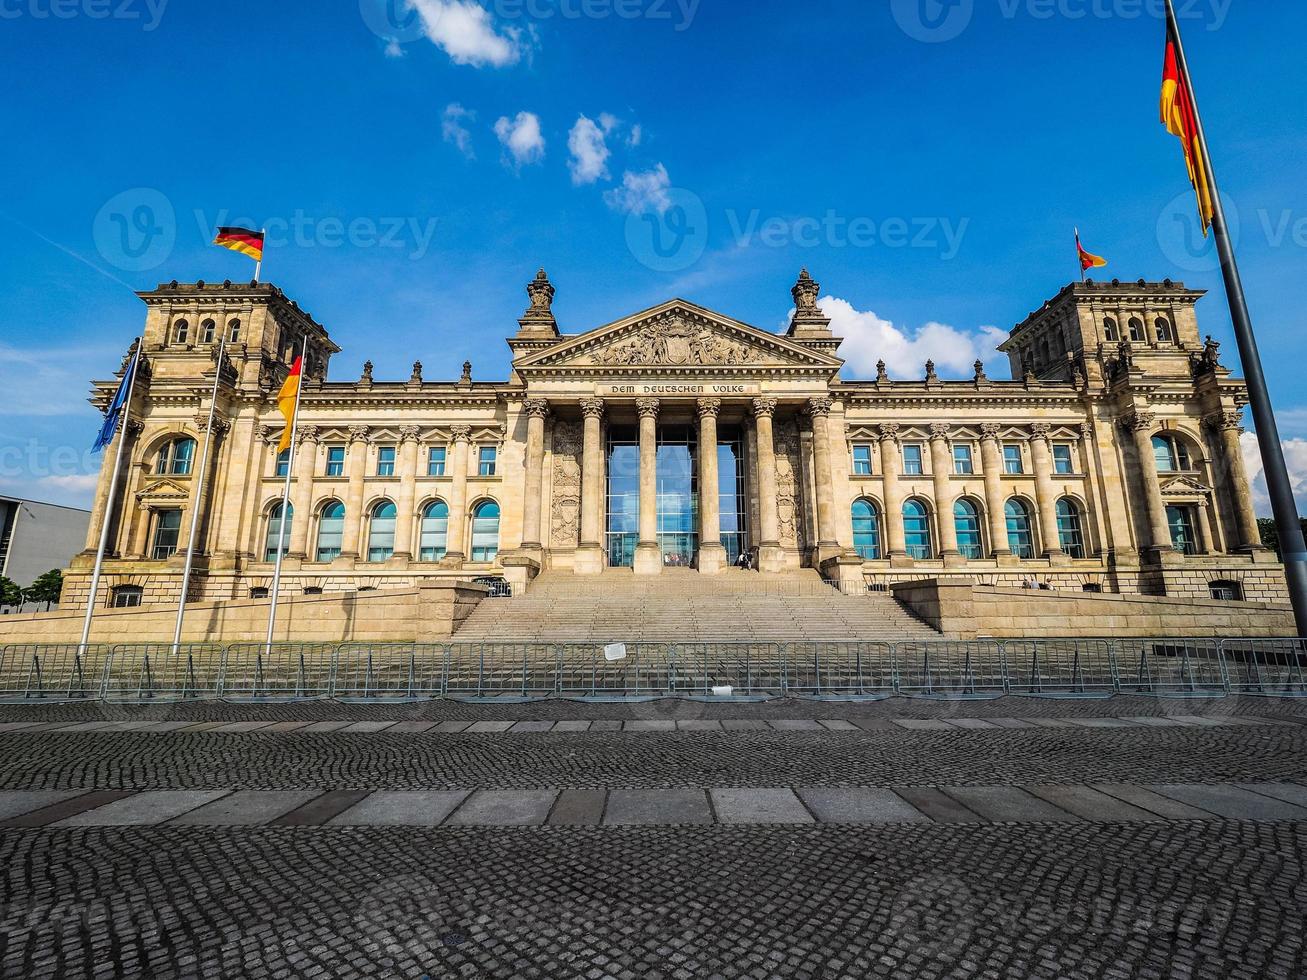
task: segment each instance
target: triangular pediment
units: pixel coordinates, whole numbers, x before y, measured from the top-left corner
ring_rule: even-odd
[[[1187,477],[1178,477],[1167,482],[1161,486],[1161,493],[1165,496],[1204,496],[1212,493],[1212,488],[1206,486],[1197,481]]]
[[[162,479],[147,486],[136,495],[139,502],[175,502],[188,500],[190,496],[190,487],[171,479]]]
[[[815,371],[837,372],[842,365],[842,360],[682,300],[674,300],[581,335],[567,338],[546,350],[532,353],[515,364],[517,371],[537,369],[654,370],[662,369],[803,368]]]

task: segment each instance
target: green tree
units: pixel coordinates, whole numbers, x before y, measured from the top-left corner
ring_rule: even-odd
[[[1259,519],[1258,524],[1263,545],[1273,550],[1280,556],[1278,527],[1274,519]],[[1307,533],[1307,518],[1300,518],[1305,535]]]
[[[23,596],[22,590],[11,580],[0,575],[0,606],[16,606],[21,604]]]
[[[50,606],[58,602],[61,595],[63,579],[61,570],[54,569],[38,577],[35,581],[26,591],[29,601],[46,603],[47,611]]]

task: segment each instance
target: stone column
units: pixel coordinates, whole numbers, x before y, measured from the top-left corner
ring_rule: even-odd
[[[1236,523],[1237,550],[1243,552],[1260,552],[1266,550],[1262,544],[1252,499],[1252,492],[1245,465],[1240,438],[1242,431],[1242,413],[1235,411],[1225,411],[1209,417],[1206,421],[1209,426],[1219,432],[1222,445],[1226,476]]]
[[[522,409],[527,416],[527,430],[524,484],[523,537],[522,548],[539,556],[543,550],[542,525],[542,504],[545,426],[550,407],[546,399],[527,399]]]
[[[721,541],[720,499],[718,456],[718,418],[721,406],[720,399],[699,399],[697,407],[700,422],[699,443],[699,491],[700,535],[698,567],[702,574],[715,574],[726,567],[726,551]]]
[[[1157,468],[1151,440],[1155,421],[1155,414],[1151,412],[1137,412],[1121,420],[1121,424],[1133,435],[1139,473],[1145,497],[1148,526],[1148,536],[1145,546],[1162,553],[1174,552],[1165,507],[1161,493]]]
[[[953,510],[951,478],[952,460],[950,448],[950,427],[945,423],[933,423],[930,427],[930,445],[933,488],[940,539],[940,556],[947,564],[960,564],[962,560],[958,546],[956,527]]]
[[[907,557],[905,533],[903,523],[903,496],[899,481],[901,462],[899,435],[900,427],[899,423],[885,423],[880,426],[880,438],[879,445],[882,467],[883,494],[884,498],[883,531],[887,558],[912,563]]]
[[[396,503],[396,537],[393,559],[410,560],[414,557],[413,543],[415,527],[416,485],[420,436],[420,428],[414,424],[399,428],[398,472],[401,481]]]
[[[641,399],[636,402],[640,418],[639,429],[639,449],[640,453],[639,536],[634,561],[635,574],[660,574],[662,570],[662,556],[657,537],[657,483],[656,472],[658,399]]]
[[[448,542],[446,555],[441,564],[448,567],[461,567],[466,559],[464,548],[467,535],[467,491],[471,428],[465,425],[457,425],[450,428],[453,441],[452,475],[453,479],[449,504]]]
[[[829,397],[820,396],[809,399],[807,410],[812,425],[817,515],[817,537],[816,560],[818,565],[831,558],[836,557],[841,553],[835,524],[833,478],[830,446],[829,423],[832,401]]]
[[[1054,484],[1050,435],[1051,427],[1045,423],[1036,423],[1031,426],[1030,444],[1032,461],[1036,482],[1036,495],[1041,527],[1044,556],[1055,560],[1065,558],[1065,553],[1061,546],[1057,525],[1056,512],[1057,493]]]
[[[314,477],[317,462],[319,430],[317,426],[301,426],[298,434],[299,444],[296,451],[294,484],[292,496],[292,518],[286,559],[304,561],[307,557],[308,539],[313,498]]]
[[[362,511],[364,502],[364,482],[366,474],[368,447],[372,440],[369,426],[354,426],[349,429],[349,442],[347,455],[348,479],[345,504],[346,516],[342,539],[341,560],[356,561],[360,554],[360,537],[364,519]]]
[[[1011,558],[1006,521],[1006,504],[1002,481],[1003,465],[999,439],[1001,428],[997,423],[984,423],[981,427],[981,457],[986,499],[986,507],[992,555],[999,560]]]
[[[184,515],[182,532],[179,538],[179,551],[185,552],[189,545],[188,536],[192,514],[197,512],[201,515],[196,527],[195,551],[197,555],[209,553],[206,544],[209,504],[212,494],[213,475],[218,471],[218,458],[223,437],[230,430],[230,423],[219,415],[215,415],[213,429],[206,466],[201,470],[201,458],[204,454],[203,442],[207,435],[208,415],[204,413],[196,417],[196,426],[200,436],[200,445],[197,450],[192,488],[187,510]]]
[[[1212,502],[1210,498],[1203,498],[1194,505],[1194,509],[1198,524],[1198,531],[1200,538],[1198,545],[1198,553],[1208,555],[1219,553],[1208,511],[1209,506]]]
[[[604,511],[604,452],[602,436],[603,400],[589,399],[580,403],[584,420],[583,427],[582,472],[580,530],[580,546],[574,561],[574,570],[579,574],[599,574],[605,566],[605,550],[602,542]]]
[[[1106,549],[1105,539],[1100,520],[1101,509],[1097,493],[1098,479],[1096,471],[1094,447],[1095,439],[1095,431],[1092,423],[1086,422],[1080,425],[1079,451],[1082,471],[1085,476],[1084,504],[1086,508],[1084,532],[1087,555],[1102,555]]]
[[[752,405],[755,422],[757,465],[757,487],[759,510],[758,570],[765,572],[778,572],[784,567],[784,555],[779,538],[778,488],[773,423],[777,402],[775,398],[754,398]]]

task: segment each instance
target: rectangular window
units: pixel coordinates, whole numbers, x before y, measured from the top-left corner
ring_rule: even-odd
[[[1059,475],[1069,475],[1075,472],[1073,463],[1072,446],[1068,444],[1054,444],[1053,449],[1053,456],[1055,473]]]
[[[289,471],[291,450],[289,448],[277,455],[275,470],[275,475],[282,478],[286,477]]]
[[[904,469],[904,475],[923,475],[924,471],[922,446],[918,445],[904,445],[902,449]]]
[[[872,447],[868,444],[853,445],[853,475],[872,475]]]
[[[496,472],[497,451],[496,447],[491,446],[489,447],[481,447],[479,451],[479,463],[478,474],[483,477],[488,476],[494,476]]]
[[[1004,468],[1005,473],[1011,475],[1020,475],[1024,473],[1022,450],[1020,444],[1005,444],[1003,448]]]
[[[377,477],[393,477],[395,473],[396,448],[392,446],[387,447],[379,447],[378,452]]]
[[[155,532],[153,541],[152,556],[154,560],[165,560],[172,557],[177,551],[181,525],[182,511],[178,509],[172,509],[159,512],[156,518]]]
[[[435,477],[444,477],[446,470],[446,461],[447,451],[446,447],[432,447],[429,449],[428,464],[428,476]]]
[[[344,446],[329,446],[327,450],[326,477],[343,477],[344,473],[346,450]]]
[[[955,475],[974,475],[974,465],[972,451],[972,447],[968,445],[955,445],[953,450]]]

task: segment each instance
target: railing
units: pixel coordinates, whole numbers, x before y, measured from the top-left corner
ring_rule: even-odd
[[[1211,698],[1229,694],[1274,697],[1307,697],[1307,643],[1298,639],[1032,639],[959,641],[632,644],[478,643],[416,644],[317,643],[245,644],[123,644],[119,645],[31,644],[0,647],[0,704],[44,704],[94,701],[139,704],[212,700],[235,702],[287,702],[322,699],[392,703],[443,698],[470,701],[521,701],[557,698],[606,701],[675,697],[727,701],[779,698],[850,700],[902,697],[962,700],[1012,696],[1082,698],[1128,694],[1167,698]]]

